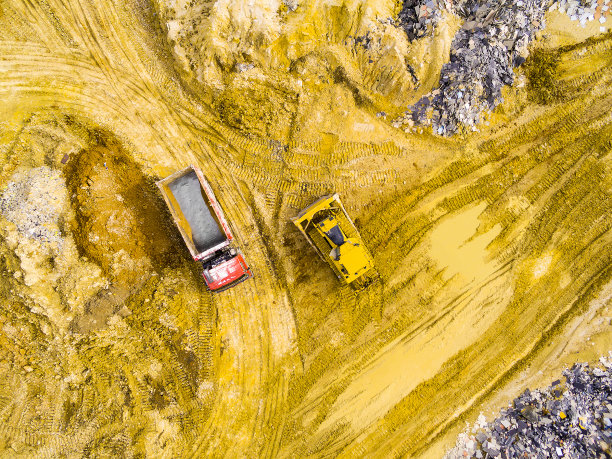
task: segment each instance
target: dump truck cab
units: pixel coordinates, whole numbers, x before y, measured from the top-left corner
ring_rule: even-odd
[[[237,253],[235,249],[231,249],[228,251],[223,251],[202,262],[203,271],[202,275],[209,289],[213,291],[220,291],[244,280],[251,276],[250,270],[242,255]]]
[[[338,195],[325,196],[303,210],[292,220],[295,225],[304,235],[317,252],[332,268],[338,277],[345,283],[357,288],[366,287],[377,275],[375,271],[373,258],[365,246],[354,224],[346,212]]]

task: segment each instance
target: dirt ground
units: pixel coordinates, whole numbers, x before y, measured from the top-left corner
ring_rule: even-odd
[[[555,57],[553,102],[537,104],[529,71],[519,68],[516,86],[505,91],[505,101],[478,132],[440,139],[426,131],[406,133],[389,125],[392,117],[435,83],[458,20],[447,16],[430,42],[410,48],[391,28],[381,25],[373,36],[381,45],[354,52],[347,42],[371,26],[377,14],[391,14],[396,2],[350,2],[328,9],[299,9],[294,17],[278,3],[280,19],[271,36],[259,35],[252,23],[272,17],[267,9],[243,19],[229,2],[196,2],[204,19],[193,30],[217,35],[206,41],[188,30],[187,2],[50,0],[37,2],[8,1],[0,6],[0,395],[0,451],[6,456],[296,457],[441,456],[462,429],[482,412],[492,415],[526,387],[542,386],[557,378],[563,365],[592,360],[612,349],[611,319],[612,227],[612,34],[580,28],[554,12],[534,46]],[[199,166],[212,186],[255,277],[219,295],[208,292],[153,182],[191,164]],[[373,255],[381,279],[360,293],[341,285],[289,221],[305,206],[331,191],[339,193]],[[405,71],[390,70],[406,56],[423,56],[419,88]],[[13,194],[43,215],[39,220],[19,212]],[[223,23],[223,7],[251,35]],[[346,27],[342,14],[357,18]],[[237,64],[255,65],[237,72]]]

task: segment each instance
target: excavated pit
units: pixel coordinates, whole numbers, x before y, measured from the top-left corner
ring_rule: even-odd
[[[151,277],[163,275],[163,271],[184,268],[194,282],[200,282],[196,264],[192,260],[175,226],[166,206],[153,180],[145,175],[137,164],[122,150],[121,146],[111,139],[83,150],[68,162],[63,170],[69,194],[73,203],[75,218],[70,228],[80,255],[100,266],[104,275],[110,280],[109,285],[88,301],[83,314],[75,318],[72,324],[72,331],[87,333],[106,327],[109,318],[114,314],[125,316],[130,313],[124,304],[131,296],[138,292]]]
[[[105,273],[114,277],[115,282],[130,284],[139,277],[161,272],[165,268],[182,266],[191,260],[178,231],[174,226],[172,218],[153,180],[145,175],[137,164],[116,144],[110,142],[109,146],[101,144],[81,152],[67,163],[63,171],[75,210],[76,225],[72,228],[80,253],[100,264]],[[118,262],[122,256],[126,259],[127,264],[121,266]]]

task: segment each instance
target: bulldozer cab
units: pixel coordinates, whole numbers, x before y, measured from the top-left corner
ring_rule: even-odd
[[[328,217],[317,225],[321,231],[325,234],[326,238],[334,245],[338,247],[345,243],[345,238],[343,233],[336,221],[333,217]]]

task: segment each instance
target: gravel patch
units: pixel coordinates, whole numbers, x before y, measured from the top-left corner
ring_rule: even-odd
[[[577,364],[563,372],[565,381],[556,380],[547,388],[532,391],[528,389],[511,403],[507,409],[501,411],[500,416],[489,424],[481,414],[470,433],[460,434],[455,447],[446,454],[447,459],[468,457],[479,458],[515,458],[519,457],[542,458],[609,458],[612,450],[612,351],[608,357],[600,358],[601,366],[591,367],[587,364]]]

